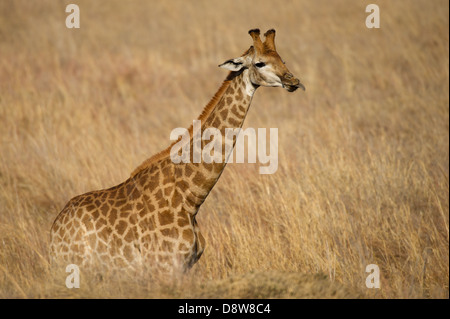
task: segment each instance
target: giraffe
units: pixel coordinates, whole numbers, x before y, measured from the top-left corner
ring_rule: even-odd
[[[134,170],[129,178],[121,184],[108,189],[93,191],[72,198],[57,216],[51,228],[50,251],[54,261],[69,263],[85,266],[96,264],[115,269],[147,267],[158,269],[168,269],[179,268],[186,271],[196,263],[202,254],[205,246],[205,240],[200,232],[196,219],[197,212],[224,170],[226,163],[226,154],[222,154],[222,161],[207,163],[183,163],[175,164],[170,158],[170,149],[173,144],[166,149],[151,157]],[[220,67],[227,69],[229,73],[222,85],[198,118],[201,122],[202,131],[208,128],[217,128],[224,138],[225,128],[241,128],[250,106],[252,97],[259,86],[282,87],[291,92],[304,87],[289,71],[276,50],[274,40],[276,30],[270,29],[264,35],[266,40],[262,42],[259,29],[253,29],[249,31],[254,43],[242,56],[225,61]],[[190,130],[190,147],[193,151],[193,130],[191,125]],[[195,155],[191,151],[191,158]]]

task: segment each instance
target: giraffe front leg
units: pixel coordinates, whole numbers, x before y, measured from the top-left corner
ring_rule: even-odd
[[[204,250],[205,244],[205,240],[198,227],[196,223],[193,224],[183,230],[178,249],[177,253],[182,261],[184,271],[188,270],[198,261],[202,254]]]
[[[191,258],[188,265],[188,268],[191,268],[200,258],[204,251],[206,242],[205,239],[201,233],[197,223],[194,218],[193,224],[193,228],[194,240],[192,247],[192,251]]]
[[[196,251],[196,261],[198,261],[203,253],[206,243],[205,239],[201,233],[198,227],[198,225],[195,230],[197,239],[196,246],[197,244]]]

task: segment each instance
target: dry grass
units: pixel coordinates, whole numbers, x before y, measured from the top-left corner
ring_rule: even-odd
[[[381,30],[366,30],[364,1],[281,1],[274,7],[273,1],[196,1],[188,5],[183,1],[135,1],[125,4],[120,1],[37,1],[1,0],[0,7],[0,297],[295,297],[449,298],[449,90],[448,1],[377,1],[381,10]],[[216,65],[243,52],[251,43],[247,30],[254,27],[278,29],[277,48],[290,70],[304,81],[307,91],[290,94],[283,90],[262,88],[256,93],[245,127],[279,127],[279,169],[275,175],[259,176],[257,164],[230,164],[200,210],[198,221],[207,241],[206,252],[188,276],[156,284],[145,282],[101,281],[74,292],[64,287],[64,273],[60,277],[49,269],[47,248],[51,223],[66,202],[74,195],[119,184],[146,158],[167,146],[172,128],[190,126],[226,75]],[[65,4],[76,2],[81,8],[81,30],[65,29]],[[365,266],[374,263],[381,269],[381,290],[365,289]]]

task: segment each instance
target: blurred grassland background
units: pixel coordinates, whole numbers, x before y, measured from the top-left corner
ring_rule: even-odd
[[[167,297],[299,298],[304,297],[449,298],[449,3],[445,0],[423,1],[326,1],[112,1],[0,0],[0,297]],[[252,44],[247,32],[250,28],[277,29],[276,46],[291,72],[302,80],[308,90],[291,94],[282,89],[260,88],[255,95],[244,127],[279,127],[279,169],[274,175],[260,176],[257,164],[230,164],[198,213],[198,222],[207,242],[204,255],[188,274],[175,279],[128,281],[82,281],[82,289],[66,289],[63,270],[59,276],[49,266],[49,231],[54,218],[70,198],[87,191],[110,187],[124,181],[140,162],[169,145],[169,132],[176,127],[188,127],[220,86],[227,72],[216,66],[243,53]],[[81,29],[65,28],[65,6],[71,2],[80,5]],[[365,6],[371,2],[380,5],[381,29],[367,29]],[[367,264],[378,264],[381,274],[381,289],[366,289]]]

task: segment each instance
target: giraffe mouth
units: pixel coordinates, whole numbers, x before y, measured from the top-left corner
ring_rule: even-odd
[[[295,85],[289,84],[283,84],[283,87],[289,92],[293,92],[297,90],[299,88],[300,88],[304,91],[306,90],[304,85],[302,83],[298,82],[298,84],[293,84]]]
[[[284,88],[289,92],[293,92],[300,88],[304,91],[305,91],[305,87],[298,79],[291,77],[294,79],[285,79],[285,81],[282,81],[283,88]]]

